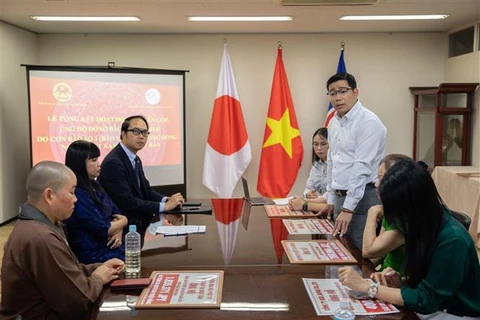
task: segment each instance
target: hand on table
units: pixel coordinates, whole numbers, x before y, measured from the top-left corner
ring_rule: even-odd
[[[303,205],[305,201],[302,197],[295,196],[295,197],[289,200],[289,205],[290,209],[295,210],[302,210]]]
[[[124,267],[124,262],[118,259],[114,258],[107,261],[102,265],[97,268],[92,274],[97,276],[101,279],[103,284],[106,284],[114,280],[119,278],[119,273],[123,271]]]
[[[371,283],[370,280],[362,278],[352,267],[339,267],[339,280],[342,284],[346,286],[352,290],[359,291],[365,293],[367,293]]]
[[[393,269],[389,267],[386,268],[386,269],[381,272],[376,272],[371,274],[371,279],[379,284],[384,286],[396,288],[400,288],[402,284],[402,282],[401,275]]]
[[[332,233],[333,236],[336,236],[338,234],[342,237],[347,231],[353,214],[343,211],[341,211],[337,218],[336,217],[334,229]]]
[[[102,265],[108,266],[106,267],[112,268],[118,271],[118,272],[122,272],[123,271],[125,267],[125,263],[121,260],[117,258],[113,258],[108,260]]]
[[[169,197],[165,203],[165,210],[167,211],[175,209],[177,206],[181,206],[182,205],[184,201],[184,197],[180,194],[182,193],[177,193]]]

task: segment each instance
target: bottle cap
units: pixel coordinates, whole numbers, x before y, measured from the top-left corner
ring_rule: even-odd
[[[129,225],[129,232],[136,232],[137,230],[136,225]]]
[[[350,303],[348,299],[341,299],[340,304],[340,308],[345,309],[350,309]]]

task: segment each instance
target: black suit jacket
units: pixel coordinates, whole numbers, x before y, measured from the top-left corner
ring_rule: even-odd
[[[159,203],[165,196],[152,189],[149,182],[146,178],[143,170],[143,166],[140,159],[140,187],[138,186],[132,164],[119,143],[105,158],[101,166],[101,173],[98,180],[108,194],[119,208],[121,213],[130,219],[141,220],[152,220],[152,214],[159,212]]]

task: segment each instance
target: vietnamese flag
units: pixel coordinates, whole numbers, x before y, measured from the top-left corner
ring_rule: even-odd
[[[303,148],[299,128],[295,114],[294,107],[282,58],[282,48],[279,46],[277,57],[272,87],[269,107],[266,124],[261,155],[258,181],[257,186],[258,192],[264,196],[272,198],[283,198],[287,196],[291,189],[296,179],[303,157]]]
[[[203,173],[203,184],[216,194],[219,198],[231,198],[234,189],[238,181],[251,161],[251,150],[233,73],[233,70],[225,43],[216,95],[205,154]]]

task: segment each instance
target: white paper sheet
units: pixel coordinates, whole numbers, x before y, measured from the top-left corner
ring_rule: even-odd
[[[159,234],[164,234],[165,236],[174,235],[182,235],[198,233],[205,233],[206,231],[206,226],[204,225],[186,225],[182,226],[160,226],[156,229],[156,233]]]

